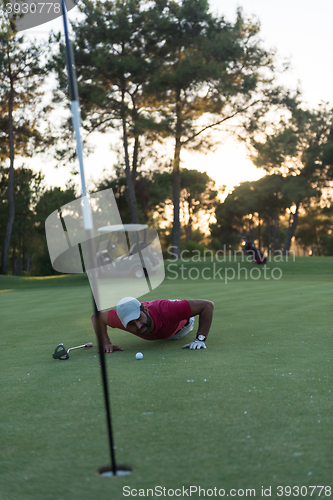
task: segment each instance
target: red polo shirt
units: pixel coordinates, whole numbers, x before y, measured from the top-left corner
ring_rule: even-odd
[[[143,305],[147,307],[155,325],[154,331],[147,335],[143,335],[133,334],[146,340],[156,340],[169,338],[186,325],[191,316],[191,309],[188,300],[185,300],[174,301],[162,299],[149,302],[142,302]],[[113,328],[117,328],[122,330],[129,331],[123,325],[117,315],[116,309],[111,309],[108,314],[108,325]]]

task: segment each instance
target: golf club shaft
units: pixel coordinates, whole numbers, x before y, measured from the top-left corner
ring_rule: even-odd
[[[88,343],[83,345],[82,345],[70,348],[69,348],[67,352],[71,350],[77,349],[85,347],[93,347],[93,344],[92,343]]]

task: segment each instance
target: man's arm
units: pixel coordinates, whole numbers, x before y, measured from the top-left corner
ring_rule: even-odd
[[[204,341],[202,342],[198,341],[199,335],[203,335],[206,339],[208,335],[211,326],[213,315],[214,307],[214,303],[211,301],[200,299],[189,299],[188,302],[190,306],[191,310],[191,316],[199,315],[199,323],[196,337],[195,341],[194,341],[182,347],[185,348],[194,349],[201,348],[206,348]]]
[[[191,316],[199,315],[199,324],[197,333],[197,337],[201,334],[207,338],[211,325],[213,316],[214,304],[212,301],[205,300],[199,299],[189,299],[188,302],[191,308]]]
[[[97,319],[96,314],[92,314],[92,321],[93,327],[98,339],[98,332],[99,330],[102,334],[105,353],[111,353],[117,350],[123,351],[123,348],[119,346],[113,345],[110,340],[107,332],[108,320],[108,311],[101,311],[98,315],[98,322]]]

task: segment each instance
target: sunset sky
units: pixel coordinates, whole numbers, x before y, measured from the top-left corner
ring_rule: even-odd
[[[319,0],[315,2],[308,0],[282,0],[275,2],[264,0],[227,0],[210,0],[211,10],[215,13],[225,16],[227,20],[234,21],[236,13],[238,7],[242,7],[244,15],[248,17],[254,16],[261,22],[261,38],[266,49],[276,49],[278,57],[282,60],[287,59],[291,64],[291,69],[280,82],[291,88],[299,87],[302,91],[304,99],[308,106],[314,108],[322,101],[329,102],[333,107],[333,59],[331,54],[333,45],[333,33],[331,27],[331,21],[333,17],[333,2],[329,0]],[[237,145],[231,139],[227,144],[219,147],[217,152],[204,156],[196,154],[194,158],[183,154],[184,166],[188,163],[194,168],[205,170],[216,180],[218,185],[225,184],[230,188],[242,181],[258,179],[264,172],[258,169],[247,159],[244,145]]]
[[[227,20],[234,21],[237,7],[241,6],[246,17],[254,16],[261,22],[261,36],[265,49],[276,49],[279,60],[290,59],[292,68],[281,83],[293,88],[298,85],[302,90],[305,102],[311,107],[315,107],[323,100],[333,105],[333,59],[331,54],[333,45],[333,32],[331,28],[331,22],[333,18],[333,0],[282,0],[275,2],[264,0],[210,0],[211,11],[225,16]],[[231,137],[213,153],[207,155],[183,153],[181,166],[205,171],[216,180],[218,186],[224,184],[230,189],[241,181],[258,179],[263,172],[255,168],[247,157],[244,145],[237,144]],[[94,136],[96,147],[95,153],[86,158],[85,163],[86,177],[89,183],[102,178],[104,168],[111,175],[110,167],[116,159],[112,135]],[[72,165],[67,168],[55,169],[51,158],[45,167],[45,161],[35,157],[28,165],[37,170],[41,169],[45,173],[47,185],[64,186],[70,177]],[[58,20],[24,32],[29,37],[46,37],[51,29],[62,30],[62,21]],[[69,14],[70,19],[75,17],[75,8]]]

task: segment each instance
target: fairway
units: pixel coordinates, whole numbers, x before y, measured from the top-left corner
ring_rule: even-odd
[[[237,262],[228,263],[228,268],[235,268],[235,276],[226,283],[224,277],[200,272],[214,263],[196,263],[199,272],[175,277],[175,268],[167,269],[166,279],[158,288],[141,299],[148,300],[163,298],[204,298],[215,302],[214,319],[205,350],[194,351],[182,350],[181,346],[194,337],[196,329],[184,339],[177,341],[144,341],[125,332],[109,330],[111,341],[125,350],[106,355],[117,463],[133,467],[132,474],[124,477],[108,478],[99,476],[96,469],[110,463],[108,448],[105,413],[96,341],[91,324],[92,300],[88,281],[82,276],[64,276],[41,279],[0,276],[1,332],[1,407],[0,500],[71,500],[139,498],[219,498],[223,495],[235,498],[263,498],[262,487],[270,498],[330,498],[333,485],[332,367],[333,363],[333,257],[308,257],[274,264],[283,274],[267,275],[249,274],[255,265],[249,262],[241,265],[249,271],[237,275]],[[69,361],[59,361],[52,358],[53,351],[61,341],[68,348],[88,342],[94,342],[94,348],[71,351]],[[141,361],[134,358],[139,350],[145,355]]]

